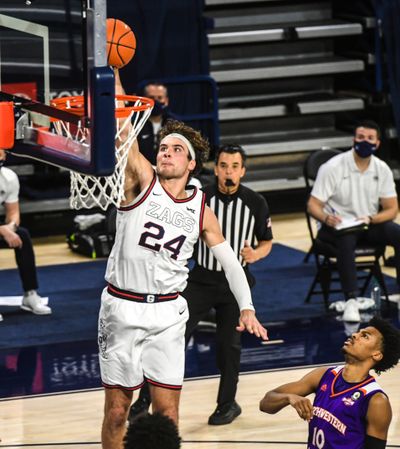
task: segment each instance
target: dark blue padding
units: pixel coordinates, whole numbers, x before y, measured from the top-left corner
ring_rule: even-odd
[[[114,74],[110,67],[94,67],[91,72],[91,84],[89,98],[91,106],[91,137],[92,141],[91,146],[91,173],[103,176],[111,175],[115,167],[115,136],[116,132],[115,115],[115,87]]]
[[[399,33],[400,25],[400,0],[376,0],[376,9],[377,19],[381,21],[384,40],[386,48],[387,69],[388,75],[391,98],[397,133],[400,134],[400,37]]]
[[[209,140],[212,147],[218,146],[220,137],[218,113],[218,90],[217,85],[214,79],[207,75],[190,75],[192,76],[169,77],[143,80],[138,85],[138,91],[144,94],[143,90],[146,85],[150,83],[155,82],[165,85],[168,89],[169,103],[168,116],[181,121],[201,131]]]
[[[121,20],[130,26],[135,34],[137,42],[136,52],[132,61],[119,72],[126,92],[130,94],[134,92],[139,93],[135,90],[139,82],[145,79],[186,76],[204,74],[209,74],[209,52],[206,26],[207,22],[204,18],[204,0],[159,0],[155,1],[143,0],[133,1],[109,1],[107,5],[107,16]]]

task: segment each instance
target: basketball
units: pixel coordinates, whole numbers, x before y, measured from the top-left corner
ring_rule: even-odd
[[[135,54],[136,46],[136,38],[133,32],[129,26],[120,20],[111,18],[109,18],[106,23],[107,27],[107,52],[108,64],[116,68],[120,68],[128,64]]]

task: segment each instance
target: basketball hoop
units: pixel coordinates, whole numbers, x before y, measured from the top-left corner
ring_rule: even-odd
[[[116,161],[114,173],[110,176],[103,176],[85,175],[71,170],[70,201],[70,207],[75,209],[99,207],[105,210],[113,203],[118,208],[124,197],[125,170],[127,162],[129,150],[150,114],[154,101],[144,97],[128,95],[116,95],[116,104],[115,113],[116,121],[115,154]],[[54,129],[57,134],[82,143],[88,142],[90,138],[90,131],[82,121],[76,124],[52,118]],[[69,111],[84,118],[84,99],[81,95],[73,97],[64,97],[52,100],[51,105],[59,109]],[[90,155],[81,155],[80,157],[90,157]]]

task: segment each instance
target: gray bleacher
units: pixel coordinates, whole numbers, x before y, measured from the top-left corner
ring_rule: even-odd
[[[353,143],[350,129],[344,130],[337,127],[337,116],[346,112],[361,111],[366,107],[363,93],[348,89],[336,89],[336,78],[348,74],[365,72],[367,61],[364,55],[339,55],[335,46],[336,39],[348,39],[350,43],[353,36],[363,35],[365,26],[373,26],[374,18],[358,17],[334,18],[331,1],[217,0],[206,0],[206,16],[213,19],[214,27],[208,34],[210,53],[210,70],[219,87],[219,118],[222,143],[234,141],[243,145],[249,156],[249,165],[245,183],[258,191],[266,192],[303,187],[302,172],[302,163],[308,152],[324,147],[347,148]]]

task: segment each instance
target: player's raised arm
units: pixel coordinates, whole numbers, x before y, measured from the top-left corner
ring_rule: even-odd
[[[243,269],[229,244],[224,238],[217,218],[210,208],[206,205],[204,217],[202,238],[211,250],[214,256],[219,262],[223,269],[231,290],[238,304],[240,311],[239,323],[236,329],[241,332],[245,330],[265,340],[268,340],[267,330],[261,325],[256,317],[249,286]]]
[[[131,203],[138,194],[138,193],[148,186],[153,178],[154,174],[154,169],[145,157],[141,154],[138,146],[137,139],[135,139],[132,144],[129,152],[127,164],[125,171],[125,199],[124,203]],[[126,95],[120,78],[119,70],[114,67],[115,85],[115,95]],[[129,129],[127,125],[119,137],[121,142],[122,143],[128,137]],[[122,105],[117,103],[117,107]]]

